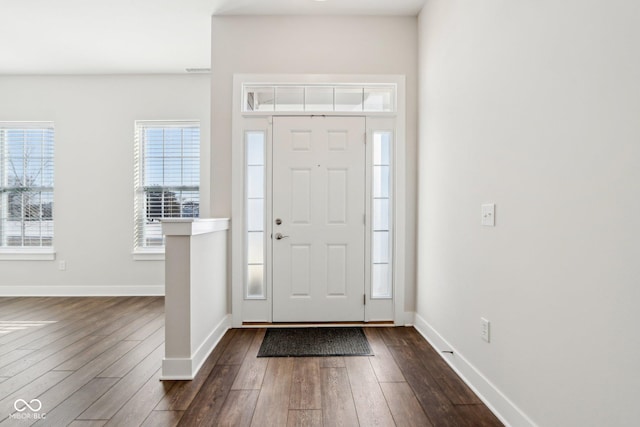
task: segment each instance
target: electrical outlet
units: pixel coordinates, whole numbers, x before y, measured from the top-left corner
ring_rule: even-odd
[[[62,271],[66,270],[66,261],[62,260],[60,261],[59,262],[59,266],[58,266],[60,271]]]
[[[481,327],[480,334],[481,338],[487,342],[490,342],[490,321],[484,318],[481,318]]]
[[[492,204],[485,204],[481,205],[481,226],[487,226],[491,227],[495,226],[495,204],[491,203]]]

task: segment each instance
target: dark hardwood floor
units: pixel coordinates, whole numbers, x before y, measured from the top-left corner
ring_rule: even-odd
[[[376,356],[370,357],[300,358],[256,358],[265,329],[235,329],[227,332],[193,381],[159,381],[164,338],[164,306],[162,297],[33,298],[0,298],[0,426],[163,426],[421,426],[498,426],[502,425],[413,328],[365,328],[366,334]],[[25,407],[25,402],[37,407],[37,398],[43,406],[36,412]]]

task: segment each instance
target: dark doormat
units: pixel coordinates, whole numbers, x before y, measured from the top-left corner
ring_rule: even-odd
[[[361,327],[315,327],[311,328],[268,328],[259,351],[258,357],[305,357],[318,356],[322,357],[333,356],[363,356],[372,355],[370,346]]]

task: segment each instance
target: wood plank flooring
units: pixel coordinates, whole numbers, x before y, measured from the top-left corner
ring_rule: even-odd
[[[227,332],[193,381],[159,381],[164,347],[164,302],[162,297],[44,298],[12,298],[0,298],[0,426],[123,426],[127,427],[200,426],[348,426],[502,426],[500,422],[443,361],[433,348],[412,328],[366,328],[365,332],[375,355],[371,357],[286,358],[256,358],[265,329],[234,329]],[[32,412],[15,410],[14,403],[18,400],[41,400],[44,419],[27,418]]]

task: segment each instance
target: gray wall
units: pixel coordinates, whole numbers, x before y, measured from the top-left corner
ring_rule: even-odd
[[[210,84],[208,75],[119,75],[115,76],[0,76],[0,121],[53,121],[55,125],[55,184],[54,207],[56,261],[0,261],[0,295],[10,292],[31,295],[75,294],[79,295],[164,293],[164,261],[136,261],[132,260],[133,240],[133,218],[134,120],[200,119],[201,123],[201,139],[207,142],[203,148],[203,182],[208,184]],[[209,188],[203,189],[203,216],[207,214]],[[67,261],[66,271],[58,271],[58,259]]]
[[[231,179],[232,89],[233,73],[271,74],[406,74],[407,96],[406,104],[407,118],[407,163],[399,166],[407,176],[407,205],[403,213],[407,222],[406,277],[405,304],[408,312],[415,309],[415,250],[417,89],[417,19],[413,17],[352,17],[264,16],[213,16],[212,23],[212,208],[214,217],[231,217]]]
[[[456,350],[455,360],[465,359],[539,426],[636,426],[640,417],[639,393],[640,321],[640,117],[640,3],[630,0],[612,0],[515,2],[500,0],[429,0],[420,16],[420,105],[418,314]],[[496,202],[496,228],[480,227],[480,204]],[[480,340],[480,316],[492,321],[491,344]]]

